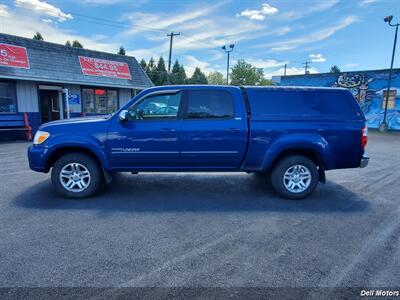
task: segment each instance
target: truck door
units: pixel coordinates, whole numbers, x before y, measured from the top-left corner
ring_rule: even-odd
[[[179,134],[181,121],[178,118],[178,114],[181,104],[182,92],[174,90],[154,92],[137,102],[128,109],[127,116],[127,120],[121,121],[117,118],[113,121],[108,134],[108,153],[112,168],[120,170],[147,169],[160,169],[170,167],[175,167],[179,165]]]
[[[242,161],[246,147],[247,137],[247,128],[242,105],[239,96],[235,97],[231,92],[223,89],[204,89],[187,89],[185,93],[182,118],[181,139],[181,162],[183,166],[187,168],[200,169],[214,168],[215,169],[229,169],[238,168]]]

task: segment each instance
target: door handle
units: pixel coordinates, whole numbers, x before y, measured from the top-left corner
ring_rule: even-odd
[[[241,131],[237,128],[227,128],[226,130],[230,132],[235,132],[233,133],[239,132]]]
[[[175,129],[169,128],[164,128],[160,130],[161,132],[168,133],[174,133],[175,131]]]

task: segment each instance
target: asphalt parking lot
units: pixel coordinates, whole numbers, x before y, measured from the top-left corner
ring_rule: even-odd
[[[25,149],[30,144],[22,142],[0,144],[0,287],[144,287],[344,287],[400,287],[400,135],[370,132],[367,150],[371,157],[370,165],[364,169],[339,170],[327,172],[327,185],[320,184],[312,197],[303,201],[290,201],[277,198],[265,182],[253,175],[243,174],[120,174],[115,182],[99,195],[86,201],[61,199],[53,190],[49,175],[29,171]]]

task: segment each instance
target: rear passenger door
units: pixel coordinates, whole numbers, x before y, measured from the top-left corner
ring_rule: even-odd
[[[241,99],[228,91],[220,89],[186,89],[185,94],[183,108],[183,117],[181,131],[181,162],[183,167],[197,169],[223,169],[238,168],[242,161],[246,145],[247,134],[246,127],[246,120],[241,116],[245,115],[241,103]]]

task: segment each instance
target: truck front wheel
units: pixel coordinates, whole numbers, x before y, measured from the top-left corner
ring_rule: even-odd
[[[95,160],[86,154],[78,153],[70,153],[63,156],[56,161],[53,167],[51,175],[52,182],[57,192],[61,195],[68,198],[85,198],[90,196],[97,192],[101,185],[102,175],[101,168]]]
[[[296,155],[288,156],[279,161],[271,173],[271,182],[274,189],[281,197],[292,199],[301,199],[310,195],[316,187],[318,183],[318,169],[314,162],[304,156]]]

